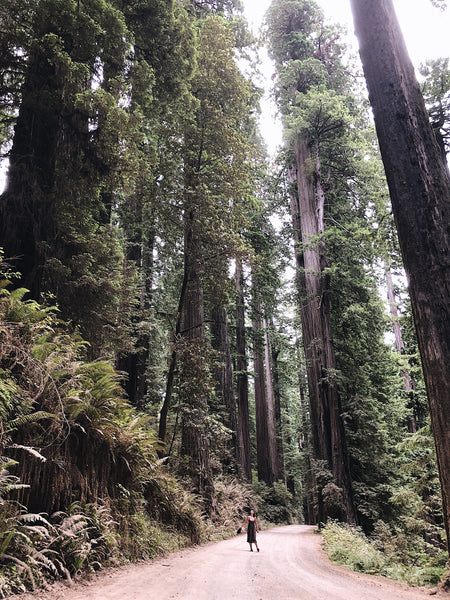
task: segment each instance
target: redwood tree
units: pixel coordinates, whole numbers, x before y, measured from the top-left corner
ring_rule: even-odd
[[[338,384],[337,369],[331,329],[329,264],[324,240],[325,188],[326,175],[320,160],[330,144],[345,128],[345,104],[335,89],[345,80],[336,76],[340,72],[339,49],[335,43],[335,36],[324,28],[321,14],[314,2],[300,1],[285,4],[275,0],[271,6],[269,26],[272,53],[277,65],[277,90],[290,145],[291,159],[296,163],[290,174],[296,176],[291,202],[295,242],[301,244],[301,259],[297,256],[297,264],[301,271],[300,299],[303,341],[307,360],[308,382],[314,452],[321,472],[319,484],[318,521],[323,522],[331,515],[353,523],[356,519],[350,471]]]
[[[448,389],[450,345],[450,238],[449,234],[450,214],[450,182],[447,169],[433,131],[395,13],[392,0],[351,0],[356,32],[359,40],[360,52],[390,194],[404,265],[409,281],[409,289],[428,396],[432,426],[436,447],[447,539],[450,546],[450,398]]]

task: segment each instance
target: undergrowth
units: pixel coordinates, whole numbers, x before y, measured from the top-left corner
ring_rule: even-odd
[[[417,586],[435,585],[440,582],[445,572],[448,555],[443,550],[416,539],[408,541],[400,534],[389,533],[390,547],[385,546],[382,540],[385,534],[386,524],[379,523],[371,540],[366,536],[359,528],[331,521],[322,530],[326,552],[332,561],[358,572],[383,576]]]

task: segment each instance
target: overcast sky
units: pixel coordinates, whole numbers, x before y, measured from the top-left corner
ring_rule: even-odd
[[[430,0],[393,0],[412,62],[417,66],[429,58],[450,57],[450,8],[442,12],[432,6]],[[349,39],[357,50],[357,43],[356,38],[353,34],[353,24],[350,7],[350,0],[315,0],[323,8],[327,21],[338,22],[346,26],[349,32]],[[275,107],[269,103],[267,96],[262,107],[263,111],[261,123],[261,131],[266,140],[269,151],[272,154],[281,140],[281,126],[276,122]],[[272,0],[244,0],[245,15],[254,30],[257,31]],[[266,65],[264,69],[266,80],[266,87],[270,88],[271,65]]]

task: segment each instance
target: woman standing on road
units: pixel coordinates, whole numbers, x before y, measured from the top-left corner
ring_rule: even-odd
[[[258,553],[260,551],[256,539],[256,535],[259,531],[257,520],[254,515],[254,511],[252,509],[244,522],[241,527],[244,527],[247,523],[247,541],[250,546],[250,551],[254,552],[253,551],[252,544],[255,544]]]

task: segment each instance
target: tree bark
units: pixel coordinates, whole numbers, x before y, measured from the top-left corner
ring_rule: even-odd
[[[273,386],[274,406],[275,415],[276,437],[276,442],[278,466],[277,469],[279,479],[286,480],[285,470],[283,432],[283,428],[281,402],[281,391],[279,374],[278,359],[280,351],[274,344],[271,344],[271,353],[272,375]],[[273,320],[271,320],[271,327],[273,330]]]
[[[207,361],[205,354],[205,326],[202,275],[202,251],[199,220],[198,219],[195,195],[186,190],[186,206],[184,220],[185,234],[184,247],[185,291],[183,310],[183,329],[182,334],[186,344],[183,361],[182,378],[184,389],[183,397],[184,403],[182,425],[181,453],[188,458],[189,464],[188,469],[196,490],[205,500],[207,511],[211,514],[214,508],[215,501],[214,486],[210,461],[210,442],[207,424],[208,401],[206,388],[208,372]],[[186,189],[196,189],[187,184]]]
[[[316,189],[306,166],[311,163],[311,151],[306,138],[298,137],[295,148],[297,168],[298,210],[297,218],[300,229],[303,254],[304,280],[304,294],[302,298],[301,312],[303,339],[307,364],[308,385],[311,408],[311,417],[315,457],[324,462],[332,475],[334,484],[337,488],[328,487],[327,496],[329,501],[323,503],[323,511],[319,511],[319,522],[324,522],[330,516],[349,522],[356,522],[356,517],[344,427],[341,416],[341,408],[336,379],[336,364],[331,332],[328,280],[324,273],[325,263],[324,247],[320,237],[323,232],[323,209],[324,195],[320,183],[320,172],[316,172]]]
[[[266,381],[267,403],[267,413],[269,444],[269,450],[271,466],[275,482],[279,477],[279,464],[278,457],[276,417],[272,367],[271,355],[271,351],[268,334],[268,327],[267,320],[264,316],[263,320],[264,336],[264,351],[265,367]]]
[[[226,311],[224,307],[214,307],[211,312],[212,316],[211,333],[211,343],[213,348],[218,354],[217,366],[215,374],[216,388],[216,393],[222,405],[225,409],[225,425],[232,431],[232,451],[234,458],[237,458],[237,425],[236,406],[233,387],[233,379],[230,344],[227,315]]]
[[[246,348],[245,319],[245,303],[243,287],[244,280],[243,275],[242,265],[239,259],[236,259],[236,350],[237,356],[236,360],[237,382],[238,422],[238,436],[239,460],[243,476],[251,483],[252,475],[250,445],[249,415],[248,392],[248,370]]]
[[[436,141],[395,13],[392,0],[351,0],[356,32],[359,40],[360,53],[374,116],[378,139],[388,184],[404,265],[408,278],[413,313],[422,360],[438,463],[447,541],[450,551],[450,396],[448,384],[450,377],[449,358],[450,354],[450,182],[447,169]]]
[[[254,305],[254,315],[253,319],[254,341],[255,405],[256,426],[257,456],[258,479],[271,486],[275,480],[275,475],[273,468],[270,451],[270,443],[268,421],[267,396],[265,382],[264,347],[264,333],[262,325],[261,308],[257,291],[253,287]]]

